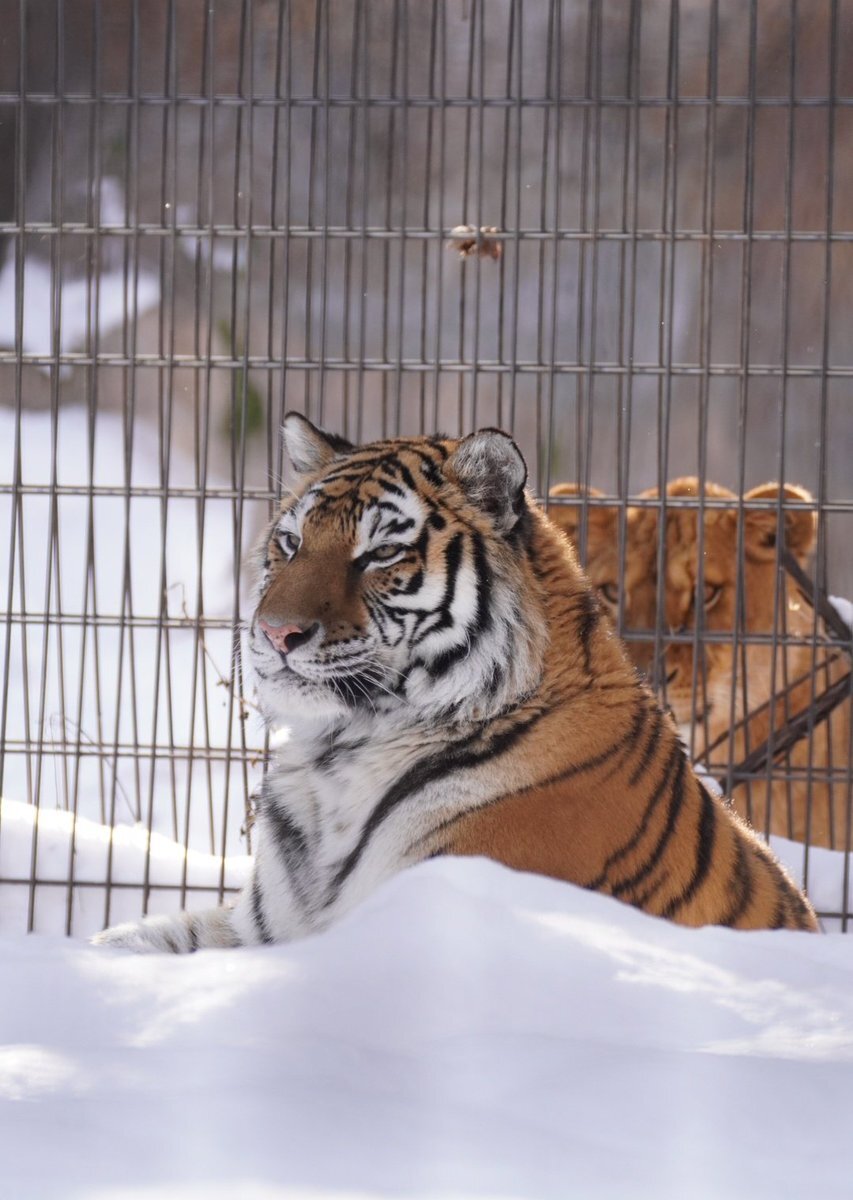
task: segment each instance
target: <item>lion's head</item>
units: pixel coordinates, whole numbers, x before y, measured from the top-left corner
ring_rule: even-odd
[[[743,494],[743,503],[727,489],[706,481],[702,497],[696,477],[683,477],[667,484],[663,534],[657,488],[642,493],[620,519],[617,505],[588,508],[585,555],[587,574],[618,618],[634,663],[654,678],[695,757],[705,758],[715,774],[725,774],[728,762],[737,763],[812,701],[812,679],[819,693],[845,669],[840,653],[827,645],[821,625],[814,640],[814,614],[788,575],[779,568],[778,537],[802,566],[808,561],[817,530],[811,494],[799,485],[766,483]],[[844,785],[836,785],[837,801],[820,778],[832,742],[835,767],[850,759],[845,733],[849,715],[843,710],[815,730],[811,746],[803,740],[779,768],[770,820],[766,808],[767,787],[760,781],[735,788],[735,804],[757,826],[826,845],[841,845],[845,819]],[[549,514],[579,545],[579,509],[554,505]],[[582,495],[574,484],[559,484],[551,496]],[[742,587],[738,588],[738,561],[742,562]],[[808,816],[805,800],[810,793],[813,811]],[[807,779],[810,754],[813,779]]]

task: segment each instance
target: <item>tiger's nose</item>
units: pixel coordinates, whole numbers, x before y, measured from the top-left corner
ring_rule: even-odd
[[[277,625],[259,617],[258,622],[259,627],[275,649],[281,653],[289,653],[310,640],[318,628],[317,621],[306,628],[292,623]]]

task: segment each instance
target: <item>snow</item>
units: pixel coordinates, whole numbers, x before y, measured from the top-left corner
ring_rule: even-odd
[[[45,356],[77,350],[83,345],[90,331],[97,330],[101,337],[156,306],[161,298],[157,277],[148,271],[128,269],[120,263],[101,270],[96,281],[87,275],[72,276],[64,269],[60,277],[57,267],[34,253],[24,259],[23,270],[21,348],[25,354]],[[0,345],[13,346],[16,340],[18,295],[16,257],[11,253],[0,270]],[[126,225],[125,202],[121,183],[113,177],[103,177],[100,187],[100,202],[96,209],[100,228],[122,227]],[[59,331],[59,344],[55,346],[53,334],[54,323]]]
[[[35,876],[40,880],[34,906],[34,927],[37,932],[65,933],[69,870],[73,858],[73,932],[86,937],[100,930],[105,923],[137,918],[142,911],[144,892],[150,885],[149,910],[155,912],[176,911],[185,906],[209,906],[220,902],[219,884],[230,890],[239,889],[248,877],[251,862],[248,855],[229,855],[224,858],[189,848],[149,829],[142,823],[107,826],[79,816],[76,821],[72,812],[54,808],[37,808],[24,802],[0,800],[0,879],[27,879],[35,855]],[[0,884],[0,934],[27,930],[30,889],[20,883]],[[107,881],[120,887],[107,889]],[[187,897],[184,887],[194,889]],[[50,888],[47,883],[66,885]]]
[[[556,881],[516,873],[484,860],[436,860],[404,872],[329,932],[285,946],[140,958],[51,937],[0,937],[5,998],[0,1013],[0,1139],[5,1196],[69,1200],[354,1197],[721,1197],[849,1197],[853,1166],[849,1127],[853,1074],[853,938],[684,929]]]

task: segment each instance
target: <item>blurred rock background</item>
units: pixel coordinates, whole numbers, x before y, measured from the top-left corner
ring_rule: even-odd
[[[708,476],[735,488],[783,474],[832,499],[849,495],[853,188],[853,61],[843,50],[853,31],[853,4],[772,0],[521,3],[515,0],[251,2],[2,0],[0,58],[0,214],[4,258],[0,400],[24,405],[133,403],[141,421],[170,406],[173,435],[193,453],[197,410],[209,410],[213,467],[228,474],[232,440],[245,430],[252,481],[277,474],[274,430],[282,410],[295,405],[358,437],[394,428],[463,430],[478,422],[513,425],[537,469],[540,488],[551,478],[581,478],[624,493],[699,467],[701,442]],[[446,231],[457,223],[496,225],[503,235],[503,258],[462,261],[446,247]],[[44,304],[26,315],[20,376],[9,287],[19,257]],[[84,284],[76,311],[56,299],[74,280]]]

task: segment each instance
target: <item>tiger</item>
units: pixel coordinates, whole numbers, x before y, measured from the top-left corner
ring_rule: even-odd
[[[813,931],[818,928],[813,909],[767,848],[696,779],[674,726],[632,667],[565,537],[537,506],[527,488],[527,464],[509,433],[487,427],[462,438],[411,436],[356,446],[291,412],[283,420],[283,444],[299,480],[263,539],[257,603],[246,633],[259,704],[270,727],[290,730],[277,744],[256,803],[252,877],[233,905],[115,926],[95,938],[99,945],[174,952],[288,941],[326,928],[403,868],[439,855],[485,856],[507,866],[577,884],[682,924]]]
[[[695,757],[721,767],[743,761],[749,750],[761,745],[793,715],[809,710],[814,676],[817,694],[842,678],[850,667],[840,647],[830,645],[819,622],[816,656],[812,644],[814,615],[789,574],[779,574],[777,562],[777,514],[775,509],[743,509],[743,633],[748,636],[778,634],[776,651],[770,642],[735,643],[737,592],[738,496],[725,487],[706,480],[703,494],[712,501],[729,501],[731,506],[704,509],[702,629],[729,637],[717,642],[694,640],[663,644],[657,675],[664,682],[663,695]],[[773,778],[741,781],[731,790],[735,809],[760,831],[839,850],[848,845],[849,784],[842,778],[849,762],[851,705],[848,698],[784,757]],[[655,645],[647,632],[657,625],[659,508],[628,504],[624,520],[624,582],[620,592],[618,507],[604,503],[588,508],[586,557],[589,576],[614,619],[621,604],[629,651],[639,669],[650,671]],[[699,557],[697,508],[672,507],[666,510],[662,620],[668,633],[691,634],[695,628]],[[807,563],[816,537],[816,514],[807,508],[784,508],[784,545],[803,568]],[[814,504],[812,495],[798,484],[769,482],[747,491],[742,500],[793,503]],[[560,502],[551,508],[551,517],[575,543],[580,539],[580,509]],[[697,499],[701,481],[688,475],[668,483],[667,499]],[[580,498],[586,489],[564,482],[551,489],[552,498]],[[640,500],[657,500],[657,487],[638,494]],[[589,494],[599,500],[603,494],[591,488]]]

